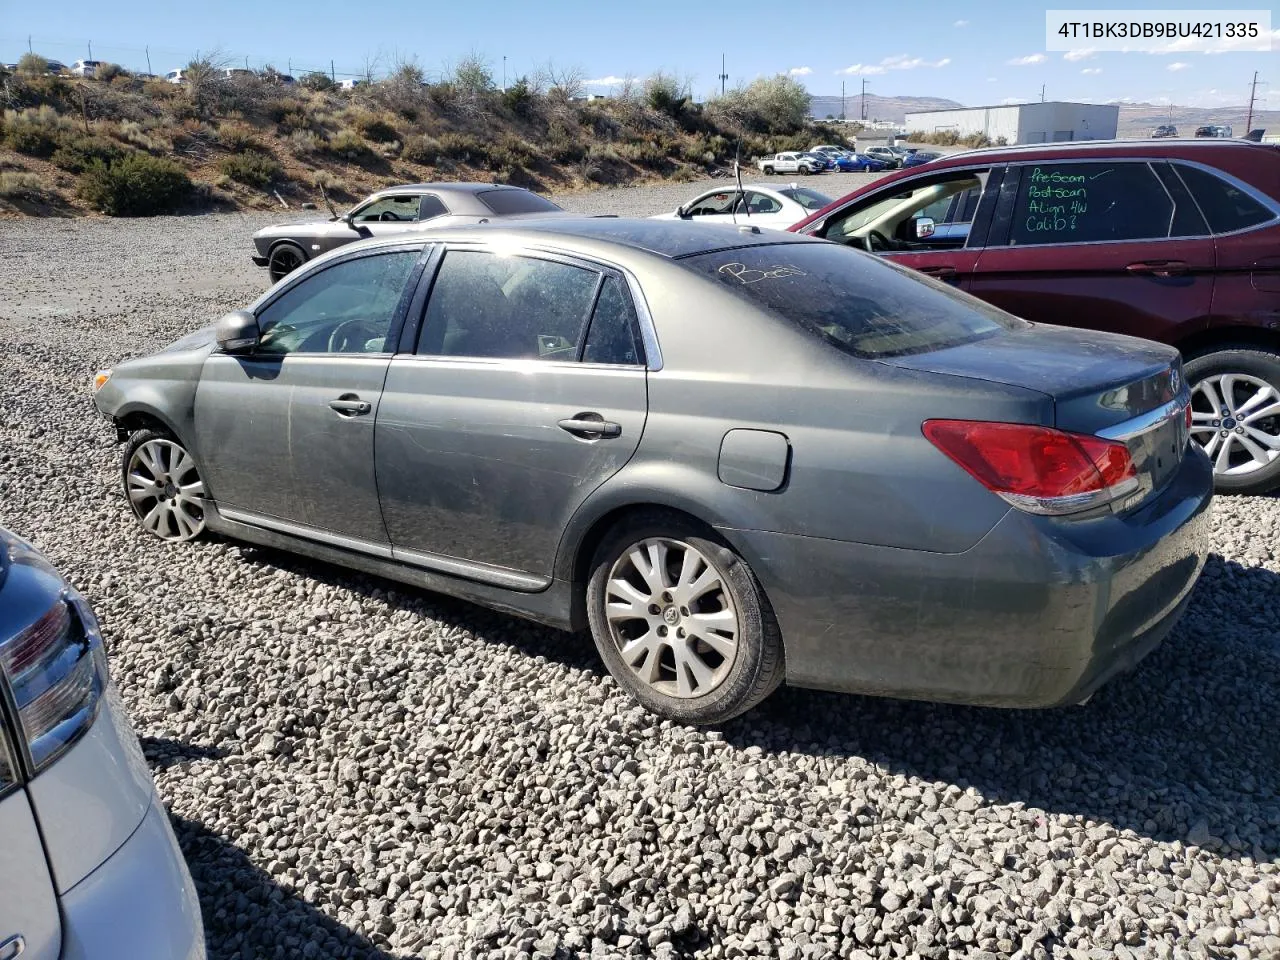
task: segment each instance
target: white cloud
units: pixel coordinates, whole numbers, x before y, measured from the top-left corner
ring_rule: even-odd
[[[1019,66],[1033,65],[1043,63],[1047,59],[1045,54],[1040,53],[1012,59],[1006,62],[1010,65]]]
[[[1103,72],[1103,68],[1085,68],[1080,72],[1084,75],[1097,75]]]
[[[955,21],[953,25],[956,28],[963,28],[969,26],[970,22],[969,20],[961,19]]]
[[[935,61],[929,61],[919,57],[913,57],[903,54],[884,58],[877,64],[855,64],[841,70],[836,71],[837,74],[852,75],[881,75],[891,70],[909,70],[922,67],[931,68],[941,68],[946,66],[951,62],[951,58],[945,57]]]
[[[1207,54],[1216,54],[1245,51],[1259,52],[1259,48],[1269,43],[1273,51],[1280,42],[1280,29],[1274,29],[1267,35],[1253,38],[1245,37],[1215,39],[1215,49],[1200,51],[1195,48],[1204,41],[1194,37],[1176,39],[1158,49],[1147,51],[1159,55],[1193,52],[1203,52]]]
[[[1063,59],[1069,62],[1074,62],[1092,58],[1096,55],[1097,51],[1091,48],[1082,48],[1065,52]]]
[[[997,82],[998,78],[994,76],[991,76],[987,78],[988,83],[989,82]]]
[[[1177,72],[1188,68],[1189,64],[1182,62],[1175,62],[1168,65],[1166,69],[1172,72]]]
[[[599,78],[586,80],[584,85],[595,87],[605,87],[612,86],[624,83],[626,78],[611,75]]]
[[[792,76],[807,76],[813,73],[812,68],[805,66],[791,68],[788,72]]]

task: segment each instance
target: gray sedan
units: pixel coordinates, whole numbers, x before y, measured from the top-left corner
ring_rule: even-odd
[[[564,213],[558,205],[528,190],[508,185],[460,182],[448,183],[408,184],[376,192],[341,217],[335,211],[330,219],[271,225],[254,233],[254,263],[268,269],[271,281],[275,282],[307,261],[340,246],[371,237],[385,237],[449,225],[485,222],[494,219]]]
[[[720,722],[754,706],[780,683],[975,704],[1040,707],[1078,702],[1157,645],[1180,615],[1205,559],[1212,468],[1188,438],[1188,394],[1176,351],[1132,338],[1026,323],[951,288],[844,246],[753,228],[656,221],[547,219],[361,242],[310,263],[250,305],[156,354],[99,373],[96,403],[125,443],[121,478],[128,503],[147,532],[172,541],[209,532],[287,550],[461,597],[573,631],[588,628],[609,671],[640,702],[662,716],[690,723]]]

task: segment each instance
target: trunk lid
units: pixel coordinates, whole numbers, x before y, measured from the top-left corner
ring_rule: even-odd
[[[1188,435],[1185,414],[1189,396],[1178,351],[1165,345],[1122,335],[1046,325],[1034,324],[960,346],[885,360],[895,366],[1023,387],[1047,394],[1054,402],[1054,427],[1071,432],[1094,435],[1122,442],[1127,446],[1141,483],[1139,492],[1126,498],[1120,509],[1135,506],[1172,477],[1184,458]]]

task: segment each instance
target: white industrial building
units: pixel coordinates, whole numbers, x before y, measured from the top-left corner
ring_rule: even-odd
[[[1002,138],[1009,145],[1080,140],[1114,139],[1117,135],[1119,106],[1050,101],[1010,105],[979,107],[912,113],[905,115],[906,131],[922,131],[926,133],[953,131],[960,137],[982,134],[995,144]]]

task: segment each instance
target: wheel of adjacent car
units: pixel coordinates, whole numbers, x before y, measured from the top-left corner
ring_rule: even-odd
[[[1280,352],[1248,345],[1223,346],[1187,359],[1184,370],[1191,389],[1192,413],[1191,439],[1201,445],[1214,464],[1215,489],[1223,493],[1261,494],[1280,486]]]
[[[294,243],[279,243],[271,252],[268,263],[269,274],[272,282],[276,282],[303,264],[306,258],[301,248]]]
[[[164,431],[148,429],[134,433],[125,448],[122,467],[124,489],[133,511],[145,530],[161,539],[171,541],[190,541],[205,532],[204,488],[195,459],[176,438]]]
[[[595,552],[587,593],[588,616],[595,643],[609,671],[620,685],[649,710],[674,721],[702,725],[724,722],[754,707],[779,685],[785,673],[780,633],[763,591],[745,561],[709,530],[678,514],[655,513],[633,517],[610,532]]]
[[[767,175],[773,175],[775,171],[772,166],[765,166],[762,171]]]

